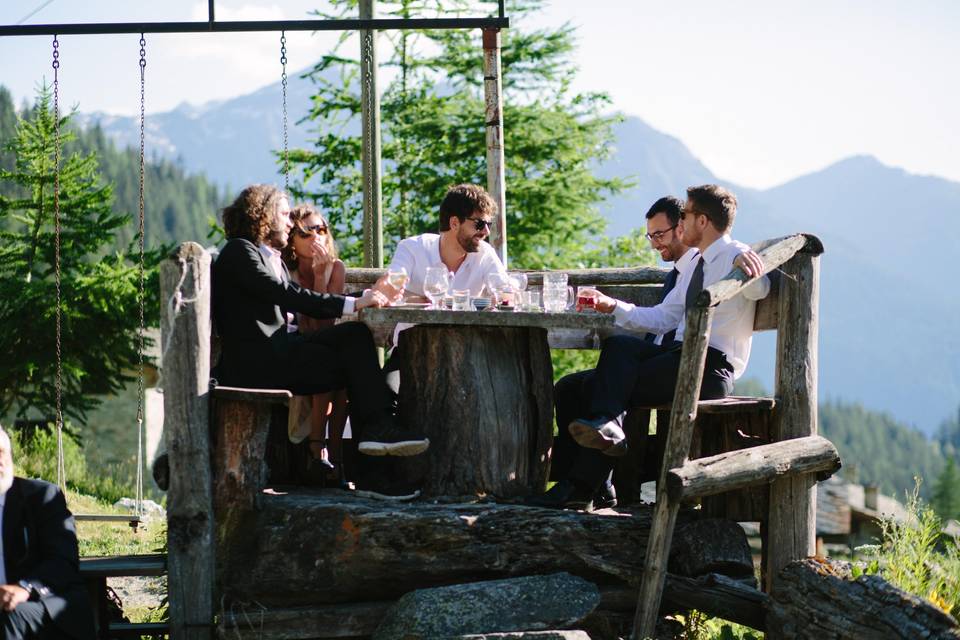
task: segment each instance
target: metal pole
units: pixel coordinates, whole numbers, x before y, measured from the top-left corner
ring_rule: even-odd
[[[377,84],[376,30],[365,29],[360,31],[361,51],[361,86],[362,150],[364,267],[381,268],[383,263],[381,168],[380,107]],[[373,19],[375,11],[374,0],[359,0],[360,20]]]
[[[502,99],[500,37],[500,29],[484,28],[483,32],[485,113],[486,131],[487,175],[487,190],[497,203],[499,212],[491,232],[491,242],[505,266],[507,265],[507,248],[504,157],[504,148],[502,118]]]

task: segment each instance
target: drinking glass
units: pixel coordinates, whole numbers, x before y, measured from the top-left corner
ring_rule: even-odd
[[[509,278],[505,274],[498,272],[492,272],[486,277],[487,286],[493,296],[492,304],[497,305],[504,302],[504,293],[510,286]]]
[[[563,312],[566,308],[572,305],[575,298],[573,288],[568,286],[561,287],[557,286],[548,286],[544,285],[542,293],[544,310],[553,313]]]
[[[452,309],[456,311],[460,310],[464,311],[473,309],[471,302],[470,290],[452,290],[452,296],[453,300]]]
[[[568,283],[568,273],[548,271],[543,273],[543,281],[544,287],[566,287]]]
[[[597,301],[597,293],[595,285],[585,285],[577,287],[577,297],[576,304],[583,310],[587,310],[594,311]]]
[[[447,269],[444,267],[427,267],[425,274],[425,278],[423,287],[424,293],[431,302],[431,309],[441,309],[439,302],[447,292],[449,287],[449,278]]]
[[[511,273],[510,276],[511,284],[516,292],[520,292],[525,291],[527,287],[528,283],[528,277],[526,273]]]
[[[405,267],[400,267],[397,269],[388,271],[388,281],[390,284],[398,289],[405,287],[409,280],[409,276]]]
[[[541,311],[541,291],[537,289],[532,289],[524,292],[524,310],[534,312]]]

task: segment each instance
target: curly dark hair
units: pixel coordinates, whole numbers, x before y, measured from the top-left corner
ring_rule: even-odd
[[[456,216],[462,223],[465,219],[474,215],[488,215],[495,216],[498,211],[498,206],[492,197],[482,187],[472,184],[459,184],[449,188],[440,206],[440,219],[439,228],[441,232],[450,230],[450,218]]]
[[[338,251],[332,233],[332,229],[329,222],[312,204],[299,204],[292,208],[290,214],[290,220],[293,225],[292,234],[306,237],[311,234],[305,229],[304,222],[307,218],[314,214],[318,216],[327,230],[325,237],[327,250],[335,260],[338,256]],[[292,272],[298,268],[298,259],[292,237],[290,241],[282,251],[281,255],[288,269]]]
[[[269,234],[273,217],[281,199],[288,198],[287,194],[273,185],[257,184],[246,187],[233,202],[222,210],[222,219],[227,239],[244,238],[258,245],[265,241]]]

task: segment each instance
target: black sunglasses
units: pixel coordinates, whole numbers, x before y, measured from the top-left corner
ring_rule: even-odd
[[[492,222],[487,220],[476,218],[467,218],[464,220],[468,220],[474,223],[475,228],[477,232],[483,231],[491,226]]]
[[[297,228],[298,235],[302,237],[308,237],[315,234],[320,235],[325,235],[328,233],[328,229],[327,225],[318,224],[307,226],[301,229]]]

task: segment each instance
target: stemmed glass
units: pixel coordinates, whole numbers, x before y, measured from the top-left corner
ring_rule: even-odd
[[[508,276],[499,272],[492,272],[487,275],[487,286],[493,296],[492,304],[495,306],[504,302],[504,294],[510,287],[510,280]]]
[[[424,293],[431,301],[431,309],[441,309],[439,302],[446,294],[449,288],[450,282],[448,272],[445,266],[427,268],[423,287]]]
[[[526,273],[511,273],[510,275],[511,283],[515,291],[521,292],[526,290],[528,283],[528,277]]]
[[[409,280],[409,276],[405,267],[400,267],[396,269],[388,271],[388,282],[397,289],[403,288]]]

